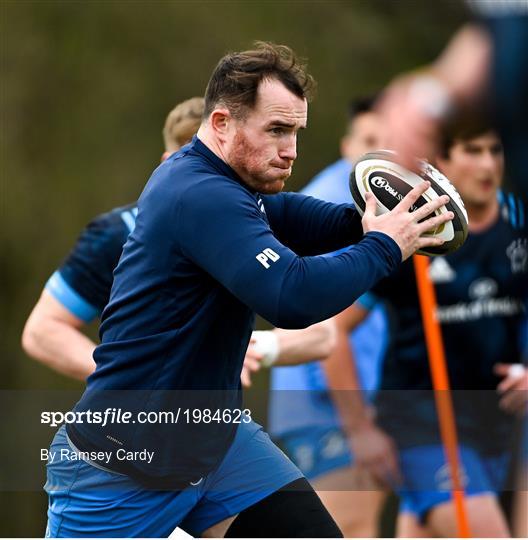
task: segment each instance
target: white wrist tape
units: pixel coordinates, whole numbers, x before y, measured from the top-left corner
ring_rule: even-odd
[[[524,377],[525,373],[525,367],[521,364],[513,364],[509,367],[508,372],[508,377],[518,379]]]
[[[250,346],[262,355],[261,365],[265,367],[269,367],[275,363],[279,356],[280,349],[277,335],[272,331],[254,331],[251,338],[256,341]]]

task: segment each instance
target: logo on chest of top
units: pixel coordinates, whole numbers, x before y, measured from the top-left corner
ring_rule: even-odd
[[[485,278],[480,278],[474,281],[470,284],[468,291],[470,298],[477,300],[478,299],[492,298],[497,293],[498,289],[498,285],[496,281],[490,278],[484,277]]]
[[[266,214],[266,213],[263,201],[262,200],[260,197],[258,197],[257,202],[257,204],[259,208],[262,213]]]
[[[442,283],[450,283],[456,279],[456,271],[451,267],[446,259],[442,257],[435,257],[432,261],[429,267],[429,276],[432,282],[437,284]]]
[[[516,239],[510,244],[506,250],[506,254],[510,260],[512,273],[522,273],[527,271],[528,263],[528,239]]]

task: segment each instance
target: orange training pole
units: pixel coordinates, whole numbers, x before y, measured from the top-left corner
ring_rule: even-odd
[[[426,256],[414,255],[413,259],[426,341],[439,422],[441,436],[453,483],[452,492],[455,508],[459,537],[466,538],[471,537],[464,501],[464,490],[461,481],[457,433],[451,396],[441,329],[435,315],[437,306],[435,290],[433,285],[429,278],[429,260]]]

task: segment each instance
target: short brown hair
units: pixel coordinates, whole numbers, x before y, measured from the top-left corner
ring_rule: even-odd
[[[439,140],[439,155],[445,159],[449,158],[450,152],[453,146],[459,142],[465,142],[469,140],[487,134],[485,133],[493,132],[497,133],[497,129],[487,114],[469,113],[454,118],[441,129]]]
[[[315,81],[311,75],[307,73],[305,64],[297,58],[294,52],[288,46],[258,41],[254,43],[256,49],[226,54],[218,63],[212,74],[206,89],[204,117],[207,117],[217,105],[221,104],[228,108],[231,114],[236,118],[243,118],[248,110],[254,109],[259,85],[263,79],[278,80],[290,91],[298,97],[310,100],[315,89]]]
[[[193,97],[179,104],[168,113],[163,130],[163,135],[166,151],[172,152],[177,150],[182,146],[189,142],[197,131],[202,121],[204,109],[204,98],[200,97]]]

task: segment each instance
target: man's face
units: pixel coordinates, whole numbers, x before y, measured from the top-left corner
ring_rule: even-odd
[[[504,158],[501,142],[495,132],[491,131],[482,135],[466,140],[456,140],[450,149],[448,158],[439,158],[437,162],[440,170],[450,179],[460,194],[466,205],[481,208],[495,203],[497,190],[501,184],[504,170]]]
[[[259,86],[255,108],[250,110],[242,120],[231,119],[227,137],[226,161],[248,185],[260,193],[269,194],[278,193],[283,189],[285,181],[291,174],[293,163],[297,155],[296,147],[298,130],[306,127],[307,119],[307,102],[290,92],[283,84],[276,80],[263,80]]]
[[[382,133],[381,124],[378,114],[374,112],[365,112],[359,114],[352,119],[349,125],[347,134],[341,139],[341,151],[342,157],[353,163],[364,154],[379,149],[383,146],[381,134]]]

